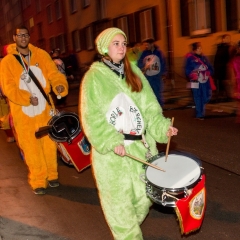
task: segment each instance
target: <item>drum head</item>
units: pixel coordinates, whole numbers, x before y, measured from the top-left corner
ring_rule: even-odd
[[[146,172],[146,177],[154,186],[162,188],[171,189],[175,189],[184,188],[188,187],[192,185],[200,178],[201,174],[201,170],[198,162],[191,158],[187,156],[176,154],[169,154],[166,162],[165,160],[165,156],[160,156],[156,159],[151,162],[152,164],[157,166],[165,170],[165,172],[156,169],[150,166],[147,167]]]
[[[81,131],[79,119],[78,115],[76,113],[68,112],[61,112],[56,115],[49,121],[48,125],[52,126],[49,132],[49,135],[51,139],[57,142],[71,142]]]

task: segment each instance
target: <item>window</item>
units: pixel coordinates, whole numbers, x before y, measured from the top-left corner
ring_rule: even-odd
[[[2,13],[0,16],[0,28],[4,27],[5,25],[4,19],[4,15]]]
[[[25,26],[31,31],[30,25],[30,21],[26,20],[25,22],[24,20],[24,26]]]
[[[105,20],[97,21],[92,23],[93,31],[93,38],[95,39],[101,32],[107,28],[112,27],[112,25],[111,21],[108,20],[110,19],[103,19]]]
[[[6,22],[10,22],[12,18],[11,15],[11,11],[7,11],[6,16]]]
[[[149,8],[129,14],[116,20],[114,20],[114,26],[117,26],[121,28],[126,34],[128,38],[128,42],[129,44],[137,42],[141,42],[147,39],[152,38],[155,40],[160,39],[160,25],[161,27],[160,19],[160,15],[159,6],[155,6],[150,8]]]
[[[94,44],[93,35],[92,26],[90,26],[86,28],[86,40],[87,50],[92,50],[94,48]]]
[[[231,31],[232,30],[239,30],[240,28],[240,1],[238,0],[234,0],[228,1],[230,0],[225,0],[226,8],[226,12],[227,26],[227,30]]]
[[[52,23],[53,22],[53,18],[52,14],[51,5],[50,5],[48,6],[47,7],[47,15],[48,23]]]
[[[13,11],[12,16],[15,17],[21,13],[21,4],[19,0],[18,2],[15,3],[17,4],[14,4],[12,10],[11,8],[12,13]]]
[[[36,13],[40,13],[41,11],[41,0],[35,0],[36,9]]]
[[[7,32],[8,37],[7,35],[8,40],[11,39],[12,39],[13,35],[13,31],[11,30]]]
[[[72,32],[72,37],[73,47],[76,52],[80,51],[81,50],[80,43],[80,35],[78,30],[76,30]]]
[[[22,5],[23,9],[24,9],[31,5],[31,0],[22,0]]]
[[[43,37],[42,26],[42,22],[41,22],[37,24],[38,34],[38,39],[42,39]]]
[[[52,37],[49,39],[50,43],[50,48],[51,50],[55,48],[56,48],[55,38],[53,37]]]
[[[211,25],[211,21],[212,23],[211,15],[215,13],[211,11],[211,7],[210,0],[182,0],[180,1],[181,11],[181,15],[182,35],[184,36],[188,35],[195,36],[204,35],[212,32]]]
[[[210,22],[210,17],[209,19],[210,14],[209,10],[210,10],[209,0],[195,0],[190,3],[190,23],[191,35],[199,35],[212,32],[211,31]]]
[[[75,0],[70,0],[70,13],[73,13],[77,11],[77,1]]]
[[[29,19],[29,24],[30,28],[33,28],[34,26],[34,19],[32,18]]]
[[[89,6],[90,4],[90,0],[82,0],[82,4],[83,8],[85,8]]]
[[[116,25],[118,26],[115,26],[119,28],[126,34],[127,38],[128,39],[129,39],[129,35],[128,24],[128,20],[127,16],[123,16],[125,17],[118,18],[116,21]]]
[[[106,18],[106,0],[99,0],[100,8],[99,6],[100,12],[100,19],[102,19]]]
[[[141,41],[143,41],[147,39],[152,38],[154,39],[153,21],[152,13],[152,9],[148,9],[148,10],[143,11],[139,13],[139,19],[141,28],[140,29],[140,37]]]
[[[61,4],[62,3],[58,0],[55,2],[55,10],[56,18],[57,20],[62,18]]]
[[[59,35],[56,39],[56,43],[58,48],[60,48],[61,53],[65,53],[66,51],[65,46],[64,35],[63,34]]]

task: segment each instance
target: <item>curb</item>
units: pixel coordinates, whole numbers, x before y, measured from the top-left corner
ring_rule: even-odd
[[[165,100],[165,106],[164,108],[168,109],[170,105],[170,109],[171,107],[171,106],[175,105],[175,108],[193,107],[195,105],[193,101],[193,98],[188,94],[189,95],[183,94],[185,95],[172,96],[168,96],[164,94]],[[205,109],[210,110],[214,112],[223,112],[231,114],[236,114],[237,110],[237,101],[234,100],[230,102],[224,102],[216,103],[212,102],[213,100],[209,102],[211,103],[206,104]]]

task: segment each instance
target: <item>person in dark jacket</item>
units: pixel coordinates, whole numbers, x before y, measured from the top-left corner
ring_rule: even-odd
[[[200,42],[196,42],[192,44],[192,52],[188,53],[186,57],[185,69],[185,73],[187,77],[190,82],[192,92],[195,105],[196,113],[196,119],[203,120],[204,120],[205,114],[205,104],[210,100],[212,92],[210,84],[209,77],[213,75],[213,68],[206,56],[203,55],[202,51],[202,47]]]
[[[148,39],[143,42],[144,46],[145,44],[145,49],[142,53],[138,61],[138,66],[142,71],[149,82],[160,105],[163,106],[164,102],[162,94],[163,90],[163,81],[162,77],[166,74],[166,63],[165,58],[162,52],[154,43],[154,39]]]
[[[214,60],[214,76],[217,88],[217,101],[224,100],[229,100],[231,99],[230,94],[228,88],[228,68],[229,62],[233,54],[232,55],[234,47],[230,44],[231,40],[230,35],[226,34],[225,34],[221,37],[222,39],[221,43],[217,45],[217,48]]]

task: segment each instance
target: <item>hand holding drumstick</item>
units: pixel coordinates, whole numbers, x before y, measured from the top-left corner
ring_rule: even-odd
[[[152,167],[161,171],[165,172],[165,170],[157,166],[145,161],[138,158],[134,156],[127,153],[126,152],[125,147],[122,145],[120,145],[116,147],[115,146],[114,153],[120,156],[127,156],[133,159],[143,163],[144,164]]]
[[[167,132],[167,136],[169,137],[167,145],[166,154],[165,161],[167,161],[168,154],[169,150],[170,142],[172,136],[177,135],[178,131],[178,129],[174,127],[173,126],[174,118],[172,118],[171,126],[169,128]]]

